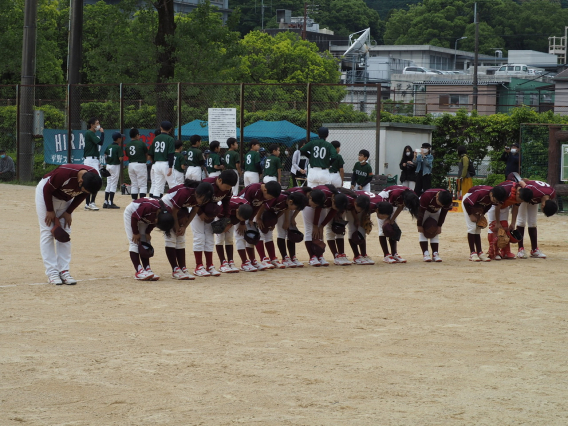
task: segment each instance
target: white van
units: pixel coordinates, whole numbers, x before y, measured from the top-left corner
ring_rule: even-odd
[[[529,73],[529,69],[527,65],[525,64],[508,64],[500,67],[495,73],[495,75],[528,75]]]

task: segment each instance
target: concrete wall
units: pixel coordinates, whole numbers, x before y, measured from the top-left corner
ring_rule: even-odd
[[[555,82],[555,92],[554,109],[554,113],[564,115],[568,115],[568,81],[559,81],[561,80]]]

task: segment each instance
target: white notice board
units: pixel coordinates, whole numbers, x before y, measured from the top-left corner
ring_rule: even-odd
[[[236,138],[236,108],[208,108],[208,122],[209,142],[216,140],[220,142],[220,145],[223,149],[228,147],[226,143],[227,139],[231,137]]]
[[[561,181],[568,181],[568,144],[562,144],[561,147]]]

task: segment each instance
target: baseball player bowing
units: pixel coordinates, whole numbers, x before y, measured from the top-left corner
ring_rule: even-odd
[[[426,190],[420,197],[420,205],[417,217],[417,228],[419,235],[419,242],[423,255],[423,262],[441,262],[442,260],[439,254],[439,235],[442,231],[442,227],[448,212],[452,207],[452,196],[450,192],[444,189],[436,188]],[[425,228],[424,225],[431,217],[435,223],[434,228],[431,233],[429,228]],[[430,241],[432,252],[432,257],[428,250],[428,241]]]
[[[530,202],[524,202],[520,205],[516,223],[517,230],[524,236],[525,227],[528,226],[528,232],[531,242],[531,248],[530,257],[535,258],[546,258],[546,255],[540,251],[538,247],[537,228],[537,212],[539,204],[542,211],[547,218],[557,213],[558,206],[555,200],[556,196],[555,190],[546,182],[523,179],[521,180],[527,184],[524,186],[532,191],[533,197]],[[524,248],[524,239],[518,241],[518,250],[517,257],[523,259],[527,258]]]
[[[211,226],[211,222],[214,217],[209,220],[203,210],[204,206],[201,206],[195,219],[190,222],[194,240],[193,247],[196,264],[194,275],[203,277],[216,276],[220,275],[213,265],[213,254],[214,238]],[[232,188],[237,182],[237,177],[233,171],[225,170],[217,177],[207,178],[202,181],[212,184],[214,191],[213,196],[210,203],[221,203],[222,208],[218,217],[227,217],[229,210],[229,204],[231,196]],[[203,253],[205,253],[206,266],[203,266]]]
[[[66,164],[59,167],[44,176],[37,186],[35,198],[37,212],[40,229],[40,249],[49,283],[59,285],[63,284],[74,285],[77,281],[69,274],[69,267],[71,259],[71,243],[68,238],[64,241],[56,240],[53,234],[54,228],[62,226],[69,234],[71,233],[72,213],[89,194],[96,194],[102,186],[102,180],[97,170],[90,166],[73,164]]]
[[[187,228],[195,216],[198,209],[193,207],[198,207],[210,202],[213,197],[214,189],[211,183],[186,179],[183,185],[179,185],[173,188],[161,198],[165,205],[171,208],[174,221],[174,229],[169,235],[165,235],[165,249],[168,260],[172,268],[172,278],[182,280],[196,279],[189,272],[186,265],[185,240],[185,233]],[[192,208],[190,213],[188,208]]]
[[[505,188],[498,186],[493,187],[489,186],[474,186],[463,196],[462,203],[464,210],[464,215],[468,232],[468,241],[470,249],[470,256],[469,260],[475,262],[484,261],[486,262],[491,260],[489,256],[483,253],[481,245],[481,232],[482,226],[478,226],[478,222],[481,217],[487,213],[492,206],[498,206],[505,201],[506,195]]]
[[[150,243],[151,239],[150,232],[156,227],[165,233],[168,237],[174,226],[174,219],[170,207],[166,206],[161,200],[142,198],[133,201],[127,206],[124,212],[124,222],[125,230],[129,244],[129,251],[131,260],[136,271],[135,275],[135,279],[145,281],[154,280],[158,280],[159,276],[152,271],[150,267],[150,262],[148,257],[141,256],[139,246],[141,242]]]

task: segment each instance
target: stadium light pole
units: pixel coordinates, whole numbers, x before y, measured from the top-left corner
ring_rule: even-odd
[[[453,68],[455,72],[456,69],[457,57],[457,47],[458,41],[468,38],[465,36],[460,38],[459,38],[455,40],[455,47],[454,60],[454,64]]]

